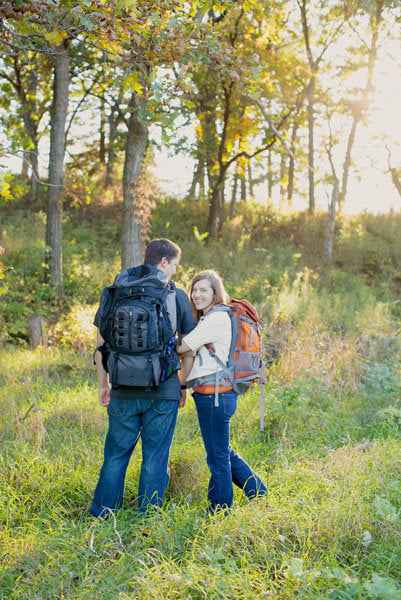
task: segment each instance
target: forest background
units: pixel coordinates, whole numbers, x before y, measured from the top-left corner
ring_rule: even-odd
[[[323,598],[344,599],[401,598],[400,427],[401,218],[399,210],[383,211],[401,196],[399,145],[392,92],[399,89],[400,4],[396,0],[179,2],[18,0],[1,2],[0,117],[0,358],[1,535],[0,598]],[[96,385],[91,358],[94,342],[92,321],[100,291],[120,268],[140,263],[147,238],[166,235],[181,245],[184,254],[176,279],[186,289],[194,272],[209,266],[221,272],[230,294],[254,301],[262,319],[265,360],[269,364],[264,431],[260,430],[257,387],[243,398],[232,428],[234,444],[269,481],[268,503],[249,503],[238,493],[232,514],[210,520],[205,516],[206,468],[199,431],[191,402],[181,413],[171,457],[171,482],[163,516],[141,523],[134,512],[139,463],[138,450],[128,473],[125,508],[115,522],[92,524],[87,512],[100,464],[106,417],[96,400]],[[154,175],[158,156],[189,156],[194,174],[185,193],[165,193]],[[354,184],[369,169],[382,182],[374,212],[348,215],[344,208],[358,205]],[[382,78],[383,64],[392,77]]]

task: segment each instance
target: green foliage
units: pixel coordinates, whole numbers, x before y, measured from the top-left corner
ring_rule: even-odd
[[[0,170],[0,204],[2,204],[6,202],[12,198],[10,187],[11,174]]]
[[[2,280],[4,279],[4,266],[2,261],[0,259],[0,294],[2,294],[6,293],[7,289],[5,288]],[[0,256],[4,253],[4,249],[1,245],[0,248]]]
[[[228,515],[206,516],[208,472],[195,409],[190,399],[180,414],[170,462],[171,481],[162,512],[142,521],[135,511],[141,449],[136,449],[128,469],[124,508],[113,522],[95,523],[87,515],[102,458],[107,416],[98,403],[92,356],[94,331],[92,320],[101,288],[110,282],[119,268],[120,226],[116,205],[103,206],[95,200],[84,209],[67,208],[64,225],[64,303],[57,303],[46,284],[43,260],[44,215],[20,209],[4,213],[5,281],[8,288],[0,306],[2,341],[24,342],[28,314],[43,314],[49,322],[49,346],[33,351],[10,344],[0,351],[0,528],[0,589],[6,598],[115,598],[250,599],[256,597],[369,600],[399,597],[400,532],[401,428],[398,316],[392,285],[382,286],[390,274],[378,272],[375,278],[358,269],[360,255],[370,243],[369,235],[384,238],[381,218],[370,224],[370,231],[349,264],[329,266],[318,259],[317,250],[323,220],[298,216],[288,219],[246,206],[223,232],[221,242],[206,243],[198,228],[206,206],[167,199],[156,208],[152,235],[166,235],[178,241],[184,251],[177,279],[187,289],[194,272],[209,265],[221,273],[230,293],[256,301],[263,319],[266,351],[273,358],[265,391],[265,430],[259,431],[259,390],[256,385],[241,399],[232,424],[232,444],[269,483],[268,498],[250,502],[236,489],[234,507]],[[252,237],[252,226],[263,222],[263,234]],[[350,243],[342,237],[342,252],[352,256]],[[399,223],[394,219],[394,244]],[[306,230],[296,233],[298,223]]]
[[[2,460],[0,464],[0,520],[2,525],[0,578],[2,593],[9,598],[55,597],[134,598],[249,598],[273,595],[284,598],[397,598],[400,559],[398,540],[401,504],[399,499],[401,435],[390,427],[386,431],[370,430],[364,419],[363,407],[353,395],[336,399],[336,390],[306,377],[286,386],[272,380],[266,402],[266,431],[258,432],[257,389],[243,397],[233,421],[232,443],[269,482],[268,506],[265,500],[248,502],[238,490],[233,510],[227,515],[206,516],[205,509],[207,470],[194,407],[191,403],[181,412],[171,455],[171,483],[165,508],[157,516],[141,521],[134,510],[141,452],[135,452],[128,472],[124,509],[113,522],[95,523],[86,515],[99,469],[106,423],[104,410],[96,403],[96,388],[89,353],[83,356],[65,349],[27,351],[9,348],[0,355],[0,378],[2,382],[0,441]],[[378,395],[371,398],[373,410],[381,404]]]

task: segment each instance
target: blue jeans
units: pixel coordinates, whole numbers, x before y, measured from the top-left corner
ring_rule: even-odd
[[[231,507],[233,499],[233,483],[243,489],[248,499],[264,495],[267,491],[266,486],[241,456],[230,447],[230,420],[237,408],[237,393],[229,391],[219,394],[219,407],[214,407],[214,395],[205,395],[194,392],[194,397],[201,431],[207,455],[207,462],[211,475],[208,490],[209,509],[213,512],[218,509]]]
[[[122,506],[126,472],[130,458],[140,436],[142,440],[142,461],[138,492],[138,508],[142,512],[153,506],[161,506],[164,494],[169,481],[168,464],[170,450],[178,412],[178,401],[169,400],[119,399],[112,396],[108,407],[109,427],[104,448],[104,461],[95,492],[90,511],[93,516],[106,518],[111,510],[117,510]]]

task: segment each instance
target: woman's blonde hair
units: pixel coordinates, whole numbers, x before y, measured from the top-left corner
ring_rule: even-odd
[[[194,285],[198,282],[202,280],[208,280],[212,288],[214,296],[213,297],[213,304],[228,304],[229,298],[224,286],[223,282],[221,278],[218,273],[211,269],[207,269],[202,271],[195,275],[191,283],[190,290],[190,297],[192,309],[196,322],[198,322],[200,318],[203,313],[195,308],[192,298],[192,294]]]

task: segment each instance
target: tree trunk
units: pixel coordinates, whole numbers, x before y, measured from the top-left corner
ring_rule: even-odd
[[[38,195],[39,187],[39,178],[38,157],[39,153],[38,142],[38,131],[37,108],[37,101],[36,103],[38,77],[37,73],[32,69],[29,73],[28,93],[29,98],[25,120],[27,131],[31,141],[33,148],[28,152],[30,165],[32,170],[31,177],[31,192],[33,199]]]
[[[309,204],[308,209],[310,214],[313,214],[315,210],[315,195],[314,172],[314,98],[316,78],[318,63],[322,59],[323,53],[316,62],[313,58],[310,42],[309,24],[307,18],[307,0],[298,1],[301,16],[303,35],[308,61],[311,76],[308,85],[306,89],[307,105],[308,135],[308,156]]]
[[[315,76],[312,74],[307,91],[307,103],[308,125],[308,170],[309,192],[309,204],[308,209],[310,214],[313,214],[315,210],[315,194],[314,171],[314,100]]]
[[[349,172],[351,164],[351,154],[355,138],[357,126],[362,115],[355,115],[352,124],[348,138],[346,152],[343,166],[342,183],[341,191],[339,194],[339,205],[341,209],[346,197],[347,191],[347,187]]]
[[[218,176],[213,178],[210,193],[209,213],[206,230],[209,234],[207,239],[207,243],[211,239],[217,237],[218,233],[222,231],[222,229],[224,218],[224,189],[225,171],[221,171]]]
[[[291,140],[291,149],[292,155],[290,155],[288,173],[287,199],[288,206],[291,207],[293,198],[294,188],[295,157],[295,150],[297,134],[298,127],[298,123],[294,122],[292,131]]]
[[[273,176],[272,153],[272,150],[270,149],[268,150],[267,159],[267,171],[268,193],[268,204],[269,206],[272,202],[273,187],[274,183]]]
[[[395,188],[400,196],[401,198],[401,183],[400,179],[399,172],[396,168],[392,167],[391,167],[389,172],[391,176],[392,182]]]
[[[354,114],[353,120],[348,138],[346,153],[343,166],[342,182],[338,200],[339,208],[342,208],[346,198],[349,173],[351,165],[351,156],[356,134],[356,130],[359,123],[362,119],[365,111],[363,107],[368,105],[368,99],[372,89],[373,70],[377,57],[378,34],[383,12],[384,4],[384,0],[378,0],[376,4],[376,10],[375,14],[371,16],[370,25],[372,32],[371,42],[369,47],[368,54],[367,73],[365,86],[362,91],[361,96],[358,102],[358,107]]]
[[[281,211],[284,207],[285,201],[285,187],[284,183],[286,171],[286,164],[285,157],[284,153],[281,153],[280,164],[280,201],[279,205]]]
[[[21,172],[20,174],[23,179],[26,180],[28,179],[29,165],[29,161],[28,152],[29,151],[25,150],[23,152],[23,156],[21,168]]]
[[[31,193],[33,198],[37,197],[39,190],[39,176],[38,153],[38,143],[36,138],[34,141],[34,149],[31,151],[29,151],[29,161],[31,165],[32,170],[31,177]]]
[[[219,190],[219,209],[218,230],[219,234],[221,234],[223,229],[223,225],[225,221],[225,180],[223,179],[222,183]]]
[[[218,181],[217,179],[216,181],[212,186],[210,190],[209,213],[207,222],[206,229],[209,235],[207,239],[208,241],[212,238],[216,238],[219,228],[219,222],[218,224],[220,208],[219,206],[220,202],[220,191]]]
[[[246,202],[247,198],[246,182],[245,175],[245,169],[241,166],[239,177],[240,179],[240,198],[241,202]]]
[[[47,345],[47,338],[45,324],[43,317],[35,315],[31,315],[28,319],[28,333],[30,345],[31,348],[34,349],[41,345]]]
[[[204,200],[206,196],[205,181],[205,166],[203,161],[202,160],[199,182],[199,200]]]
[[[252,201],[254,198],[253,180],[252,177],[252,169],[250,161],[248,161],[247,168],[248,182],[249,196]]]
[[[37,99],[38,73],[32,68],[27,75],[27,82],[23,75],[24,69],[17,55],[14,60],[15,85],[19,98],[21,104],[23,121],[30,143],[31,147],[24,152],[22,171],[22,176],[27,177],[29,166],[31,167],[31,193],[33,198],[37,197],[39,186],[38,155],[38,116]]]
[[[204,119],[204,135],[205,147],[207,151],[206,161],[208,173],[209,185],[210,205],[207,227],[209,234],[207,240],[216,237],[216,233],[222,231],[225,216],[224,197],[224,184],[228,163],[224,161],[224,154],[226,147],[227,134],[229,122],[231,115],[231,95],[233,90],[234,82],[231,82],[227,89],[224,89],[224,108],[222,122],[223,125],[221,134],[218,135],[216,127],[216,106],[212,104],[215,97],[215,90],[214,86],[211,87],[207,97],[206,108]],[[209,184],[213,182],[213,186]]]
[[[335,220],[336,216],[338,199],[339,191],[339,182],[337,177],[334,177],[333,187],[332,192],[326,225],[325,239],[324,246],[324,256],[328,261],[332,262],[333,258],[333,248],[334,238]]]
[[[237,168],[235,171],[233,184],[231,200],[230,207],[229,216],[230,220],[234,219],[235,215],[235,210],[237,193],[238,181],[238,175]]]
[[[198,185],[198,198],[199,200],[203,198],[204,190],[204,166],[203,159],[200,155],[198,158],[196,167],[193,174],[193,177],[190,188],[187,195],[190,199],[196,198],[196,188]]]
[[[109,132],[107,152],[107,162],[106,166],[105,187],[108,187],[112,184],[114,167],[116,155],[115,140],[120,117],[117,109],[121,101],[121,90],[115,104],[112,108],[108,117]]]
[[[65,129],[68,105],[69,79],[69,60],[67,43],[63,42],[56,50],[53,89],[53,100],[51,112],[50,136],[49,171],[49,181],[47,199],[46,243],[48,251],[49,282],[52,287],[57,287],[60,295],[62,291],[62,200],[63,172],[65,148]]]
[[[105,105],[104,98],[102,95],[100,102],[100,127],[99,134],[100,132],[99,147],[99,161],[102,167],[106,164],[106,157],[105,134]]]
[[[136,266],[142,263],[143,253],[143,241],[140,218],[136,209],[135,194],[135,188],[140,174],[148,143],[148,127],[140,121],[139,112],[146,102],[146,95],[139,96],[134,92],[130,104],[130,113],[125,152],[125,158],[123,176],[123,214],[122,237],[122,257],[121,264],[123,269]]]

